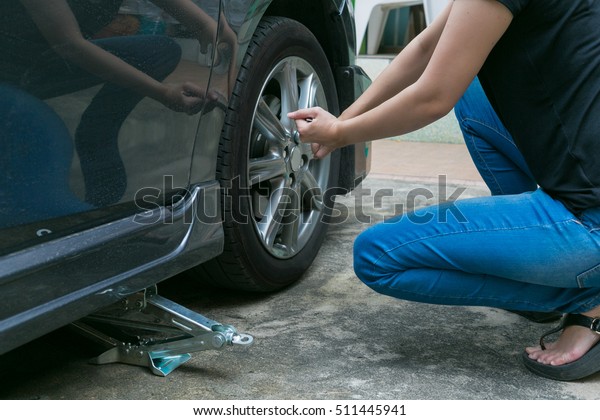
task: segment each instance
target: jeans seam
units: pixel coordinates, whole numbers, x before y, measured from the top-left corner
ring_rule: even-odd
[[[493,170],[489,166],[487,162],[483,157],[477,145],[476,141],[474,141],[475,136],[469,133],[472,131],[468,129],[469,134],[468,138],[474,149],[477,153],[479,159],[483,164],[488,174],[493,180],[499,193],[500,194],[504,194],[504,190],[501,186],[495,175]],[[487,128],[506,140],[508,142],[514,147],[516,148],[516,145],[512,139],[499,131],[493,126],[487,124],[483,121],[478,120],[466,117],[464,117],[460,122],[460,126],[465,127],[467,126],[466,122],[476,123]],[[499,150],[498,153],[502,153]]]
[[[483,157],[479,149],[476,144],[475,137],[470,134],[467,136],[465,136],[472,145],[473,149],[477,154],[477,159],[479,160],[481,167],[477,166],[480,170],[484,170],[494,183],[496,188],[500,194],[504,194],[504,191],[497,179],[494,173],[490,168],[487,162]]]
[[[500,136],[504,138],[511,144],[516,147],[516,145],[512,138],[509,137],[498,131],[496,127],[487,124],[483,121],[478,120],[466,117],[461,120],[461,124],[466,121],[469,121],[474,122],[483,126],[493,131]]]

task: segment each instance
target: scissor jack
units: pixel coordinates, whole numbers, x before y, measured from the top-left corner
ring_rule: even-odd
[[[152,372],[159,376],[165,376],[192,357],[189,353],[207,350],[222,349],[225,345],[250,346],[254,339],[250,335],[238,333],[234,327],[218,323],[163,297],[158,296],[156,286],[128,297],[118,303],[73,324],[77,331],[110,349],[90,361],[96,364],[121,363],[149,367]]]

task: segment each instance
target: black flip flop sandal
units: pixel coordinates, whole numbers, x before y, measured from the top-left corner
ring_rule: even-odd
[[[571,381],[581,379],[594,374],[600,371],[600,347],[599,342],[592,347],[586,354],[576,361],[566,364],[558,366],[553,366],[540,363],[530,358],[525,350],[523,353],[522,359],[526,367],[532,372],[540,376],[554,380],[565,381]],[[567,314],[563,316],[560,324],[556,327],[546,332],[540,339],[540,347],[545,350],[544,338],[561,330],[568,326],[576,325],[585,327],[590,329],[600,335],[600,318],[593,318],[578,314]]]

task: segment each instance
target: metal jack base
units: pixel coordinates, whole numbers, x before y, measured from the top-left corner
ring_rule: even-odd
[[[156,287],[137,293],[110,307],[73,324],[80,333],[110,349],[90,361],[95,364],[122,363],[147,367],[157,376],[165,376],[192,357],[189,353],[207,350],[223,349],[225,345],[250,346],[253,341],[253,336],[238,333],[234,327],[216,322],[158,295]]]

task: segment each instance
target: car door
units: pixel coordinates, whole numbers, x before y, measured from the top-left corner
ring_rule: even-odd
[[[208,22],[200,37],[150,2],[145,0],[96,2],[83,0],[70,2],[72,10],[64,10],[77,19],[86,41],[108,53],[103,57],[77,58],[71,62],[58,52],[62,49],[49,43],[36,27],[25,8],[14,8],[13,13],[20,15],[16,22],[28,23],[5,34],[8,61],[3,64],[3,84],[23,107],[11,109],[11,132],[6,132],[4,161],[9,176],[5,179],[1,226],[8,227],[84,211],[90,211],[133,202],[137,192],[145,188],[186,187],[191,158],[211,71],[219,2],[214,0],[207,4],[214,10],[198,10]],[[90,75],[95,63],[80,65],[86,60],[120,60],[118,64],[131,69],[130,73],[119,74],[107,65]],[[166,88],[183,91],[190,103],[175,98],[170,102],[151,90]],[[24,108],[45,109],[43,122],[25,113]],[[155,79],[155,86],[146,87],[137,77]],[[37,124],[45,132],[35,133],[30,129]],[[124,208],[120,206],[111,210],[115,214]]]
[[[209,83],[214,62],[220,0],[193,2],[170,0],[66,0],[58,2],[7,0],[0,3],[0,50],[3,54],[0,72],[0,295],[5,303],[0,310],[0,352],[115,301],[177,271],[173,268],[149,275],[150,268],[165,266],[194,241],[195,250],[208,243],[204,258],[210,258],[220,250],[219,224],[209,224],[203,235],[190,235],[189,205],[176,206],[195,192],[188,189],[192,157],[204,151],[195,149],[196,142],[215,142],[214,135],[207,139],[202,131],[202,115],[223,105],[223,99],[210,91]],[[216,191],[216,185],[206,189]]]

